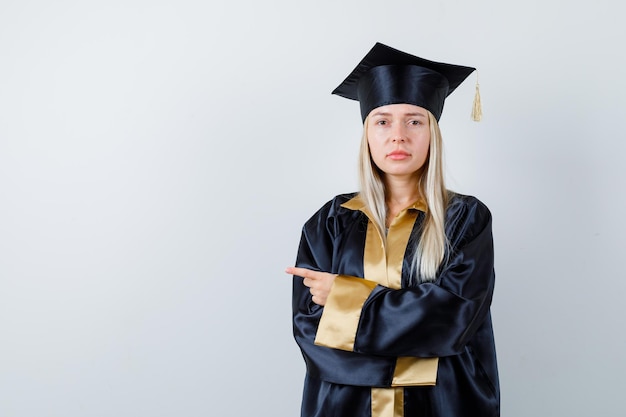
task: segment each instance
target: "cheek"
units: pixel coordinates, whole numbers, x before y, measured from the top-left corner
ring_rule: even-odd
[[[415,151],[415,157],[416,155],[415,163],[421,167],[425,164],[429,157],[430,149],[429,143],[424,143],[423,146],[419,146]]]
[[[420,149],[420,154],[423,155],[424,158],[427,158],[429,154],[430,150],[430,145],[431,144],[427,143]]]
[[[420,138],[422,139],[418,141],[418,153],[421,155],[427,156],[429,154],[430,148],[430,136],[427,137],[423,138]]]
[[[372,140],[368,141],[369,149],[371,158],[378,167],[380,161],[381,163],[384,158],[384,151],[383,151],[381,146],[375,141],[370,141]]]

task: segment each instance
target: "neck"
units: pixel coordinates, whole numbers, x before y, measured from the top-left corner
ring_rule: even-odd
[[[408,207],[420,198],[419,184],[419,180],[417,176],[405,177],[396,177],[386,176],[385,181],[386,194],[385,197],[387,209],[386,226],[389,227],[395,217],[402,211]]]
[[[386,176],[385,181],[386,196],[385,194],[386,201],[389,206],[405,205],[403,208],[409,205],[419,199],[420,195],[419,186],[418,188],[419,180],[417,176],[403,177],[396,177]]]

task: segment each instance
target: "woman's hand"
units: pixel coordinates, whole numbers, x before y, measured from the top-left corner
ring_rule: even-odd
[[[289,274],[299,276],[304,278],[303,283],[309,290],[312,296],[312,301],[320,306],[324,306],[333,283],[337,275],[329,273],[316,271],[304,268],[294,267],[289,267],[284,271]]]

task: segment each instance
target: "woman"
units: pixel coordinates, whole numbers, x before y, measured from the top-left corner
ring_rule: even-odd
[[[339,195],[322,207],[304,226],[295,267],[287,268],[286,272],[294,275],[293,310],[294,336],[302,351],[307,366],[302,405],[302,417],[410,416],[483,417],[499,416],[499,388],[490,310],[494,282],[491,216],[488,208],[475,198],[453,193],[445,189],[442,165],[442,143],[438,124],[445,98],[475,69],[425,60],[377,43],[355,69],[333,93],[359,101],[364,127],[359,166],[361,189],[358,194]]]

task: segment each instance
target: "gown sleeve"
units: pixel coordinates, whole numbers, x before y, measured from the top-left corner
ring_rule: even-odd
[[[323,340],[315,340],[318,345],[370,355],[394,357],[440,357],[460,354],[488,315],[494,288],[493,247],[491,224],[491,215],[487,207],[475,199],[455,205],[448,215],[446,228],[451,247],[448,261],[439,273],[435,282],[399,289],[392,289],[373,283],[364,294],[364,284],[372,281],[339,276],[333,285],[325,307],[324,316],[333,317],[329,320],[321,319],[317,331],[324,335]],[[363,294],[361,303],[350,303],[337,299],[342,294],[359,294]],[[337,323],[354,323],[346,325],[337,325]]]
[[[349,385],[368,386],[380,386],[389,385],[395,365],[395,358],[365,354],[319,346],[314,343],[323,308],[312,301],[308,287],[304,286],[302,277],[293,276],[293,335],[300,348],[307,367],[308,373],[326,381]],[[347,220],[343,216],[337,216],[336,212],[342,201],[335,199],[324,206],[308,221],[303,228],[296,261],[296,266],[325,272],[338,273],[340,268],[337,262],[341,234],[344,222],[354,225],[357,218],[362,218],[359,213],[349,214]],[[342,248],[341,253],[346,255],[346,248]]]

